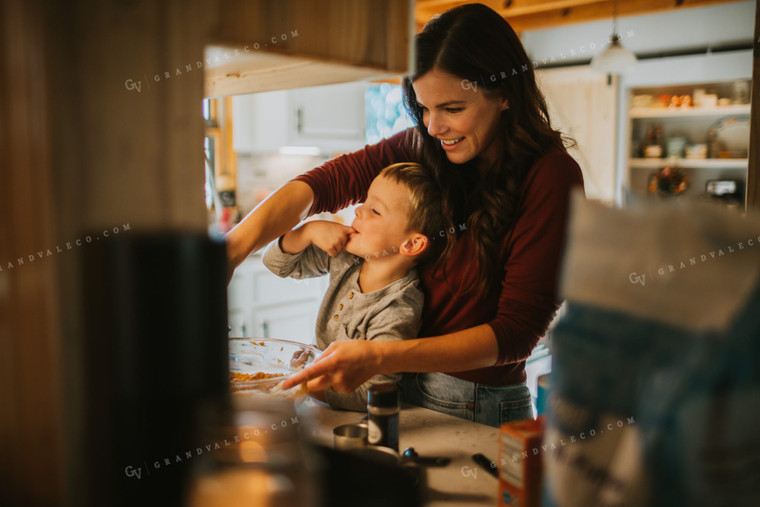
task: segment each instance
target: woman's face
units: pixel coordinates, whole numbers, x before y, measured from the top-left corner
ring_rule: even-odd
[[[467,83],[461,78],[435,68],[412,82],[416,99],[423,111],[423,122],[430,135],[437,139],[451,162],[461,164],[478,157],[487,162],[493,161],[498,148],[493,142],[496,136],[500,115],[508,105],[506,99],[489,98],[473,83]]]

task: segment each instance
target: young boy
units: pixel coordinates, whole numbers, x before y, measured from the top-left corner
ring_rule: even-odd
[[[415,267],[419,262],[432,260],[442,249],[446,242],[440,190],[427,171],[417,163],[401,163],[386,167],[372,182],[365,202],[356,209],[351,227],[328,221],[311,221],[285,234],[266,251],[262,261],[274,273],[281,277],[306,278],[329,274],[330,280],[317,320],[316,331],[317,345],[322,351],[335,341],[363,339],[368,340],[398,340],[416,337],[420,328],[423,297]],[[381,382],[397,382],[402,375],[376,375],[351,393],[341,393],[329,389],[312,395],[327,402],[332,407],[366,412],[367,391],[371,385]]]

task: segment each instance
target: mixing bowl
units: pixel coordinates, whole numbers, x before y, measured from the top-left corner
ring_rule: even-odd
[[[287,340],[268,338],[229,338],[230,372],[230,384],[233,394],[280,396],[296,399],[305,397],[307,391],[303,384],[285,391],[279,389],[280,383],[290,376],[313,362],[322,353],[316,346]],[[244,379],[240,377],[257,375],[271,377],[251,380]]]

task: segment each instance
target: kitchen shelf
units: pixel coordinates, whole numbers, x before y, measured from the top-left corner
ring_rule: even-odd
[[[751,115],[751,105],[746,103],[734,103],[730,105],[715,105],[711,107],[632,107],[641,104],[637,98],[646,95],[656,98],[666,94],[671,100],[673,96],[692,96],[697,86],[720,99],[743,101],[749,99],[740,93],[741,81],[750,82],[749,78],[709,81],[705,73],[705,79],[696,82],[676,84],[677,73],[675,69],[670,77],[654,76],[643,86],[628,88],[628,125],[624,149],[625,153],[624,200],[631,203],[650,198],[649,190],[651,173],[667,166],[676,167],[683,170],[688,182],[686,193],[693,197],[708,195],[707,186],[710,181],[718,180],[735,181],[739,187],[744,187],[749,163],[746,156],[748,145],[748,120]],[[654,144],[659,145],[664,153],[668,152],[669,141],[682,138],[686,145],[704,145],[709,153],[715,155],[725,151],[743,158],[713,158],[695,159],[680,157],[643,158],[647,145]],[[650,105],[661,106],[661,103],[649,102]],[[747,140],[742,139],[746,129]],[[747,83],[744,88],[751,88]]]
[[[749,115],[751,110],[751,104],[740,104],[736,105],[707,107],[679,108],[631,108],[628,116],[632,119],[657,118],[699,117],[720,117],[730,115]]]
[[[668,165],[672,165],[697,169],[746,169],[748,166],[748,159],[742,158],[723,158],[701,159],[673,158],[631,158],[629,161],[629,167],[636,169],[657,169]]]

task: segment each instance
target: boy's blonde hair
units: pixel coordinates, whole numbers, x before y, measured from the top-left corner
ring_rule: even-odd
[[[432,173],[420,164],[411,162],[392,164],[383,169],[378,175],[385,177],[405,186],[408,190],[410,203],[407,230],[422,233],[428,238],[428,248],[418,257],[418,262],[433,260],[438,256],[445,245],[447,236],[442,207],[442,197],[440,187],[433,178]]]

